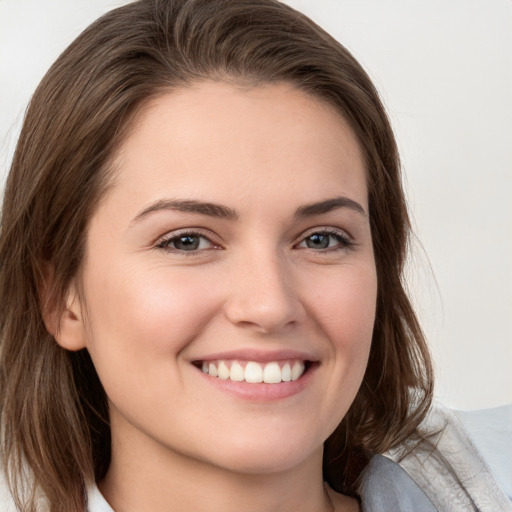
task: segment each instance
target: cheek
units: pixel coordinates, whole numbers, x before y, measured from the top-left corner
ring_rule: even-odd
[[[309,307],[315,311],[313,316],[319,319],[323,329],[328,333],[334,349],[354,351],[354,353],[367,352],[372,336],[375,318],[377,291],[377,280],[374,265],[369,264],[359,267],[345,268],[334,277],[322,279],[316,279],[316,289]]]
[[[354,399],[361,384],[366,368],[372,340],[376,309],[377,287],[377,279],[374,265],[370,262],[366,265],[355,267],[346,267],[334,278],[317,281],[317,285],[322,287],[316,290],[315,299],[311,305],[314,310],[311,315],[317,322],[325,337],[329,340],[331,381],[328,389],[335,395],[331,398],[337,403],[337,410],[341,415],[333,415],[332,429],[338,424]]]
[[[193,273],[180,271],[172,272],[164,266],[151,268],[134,266],[117,269],[110,265],[109,272],[102,275],[97,272],[92,272],[85,293],[88,299],[89,321],[91,328],[90,342],[92,350],[112,351],[122,349],[123,354],[146,358],[155,357],[165,354],[176,354],[199,332],[215,313],[218,302],[214,286],[210,286],[200,272]]]
[[[314,326],[323,339],[328,340],[327,348],[326,367],[328,378],[328,383],[323,382],[317,393],[324,397],[323,412],[319,417],[323,423],[318,427],[323,429],[326,438],[331,434],[341,421],[352,403],[360,387],[366,368],[372,339],[376,308],[377,280],[373,261],[369,260],[367,264],[354,266],[350,265],[318,272],[314,281],[314,288],[310,290],[308,306],[308,317],[315,320]]]

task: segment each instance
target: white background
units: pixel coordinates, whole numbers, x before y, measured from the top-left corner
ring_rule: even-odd
[[[416,236],[410,268],[411,291],[434,354],[437,373],[436,395],[447,405],[463,409],[490,407],[512,402],[512,80],[512,0],[288,0],[287,2],[310,16],[353,52],[373,78],[388,108],[400,146],[406,177],[406,188],[411,208]],[[32,92],[48,67],[77,34],[104,11],[127,2],[116,0],[0,0],[0,179],[2,184],[7,172],[25,108]]]

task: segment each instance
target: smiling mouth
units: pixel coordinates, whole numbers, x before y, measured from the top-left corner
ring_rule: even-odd
[[[211,377],[223,380],[229,380],[237,382],[276,384],[284,382],[296,381],[308,370],[312,363],[308,361],[301,360],[271,361],[265,363],[261,363],[253,361],[225,360],[217,360],[213,361],[198,361],[194,362],[195,366]]]

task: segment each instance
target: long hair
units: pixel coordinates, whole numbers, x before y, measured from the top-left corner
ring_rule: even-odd
[[[45,328],[43,312],[63,310],[65,293],[71,280],[81,270],[88,220],[110,185],[110,163],[139,108],[155,96],[203,80],[229,81],[251,85],[285,81],[333,106],[344,116],[354,130],[365,158],[369,198],[369,212],[378,279],[377,309],[369,362],[360,390],[342,422],[324,445],[324,477],[338,492],[357,493],[357,478],[373,453],[382,453],[418,432],[418,426],[430,404],[432,392],[432,368],[426,344],[402,281],[410,228],[402,186],[398,153],[390,124],[375,88],[364,70],[345,48],[305,16],[274,0],[142,0],[112,11],[95,22],[68,47],[46,74],[31,100],[6,185],[0,232],[0,438],[4,468],[19,510],[36,511],[37,496],[42,494],[53,512],[84,512],[86,486],[105,475],[110,461],[110,433],[107,400],[87,351],[69,352],[61,348]],[[51,289],[46,289],[48,268],[52,269]]]

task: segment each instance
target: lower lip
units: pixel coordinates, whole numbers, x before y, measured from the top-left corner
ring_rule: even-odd
[[[312,364],[300,378],[294,381],[284,382],[275,384],[259,383],[249,383],[245,381],[232,381],[228,379],[224,380],[216,377],[211,377],[198,369],[203,378],[218,389],[224,392],[232,394],[239,398],[250,401],[259,402],[271,402],[285,399],[298,394],[304,390],[310,382],[317,368],[318,364]]]

